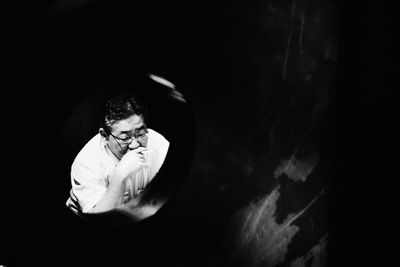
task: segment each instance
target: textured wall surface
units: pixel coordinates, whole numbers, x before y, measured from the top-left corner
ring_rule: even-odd
[[[201,1],[150,1],[130,4],[117,1],[46,1],[42,4],[22,6],[12,4],[3,12],[0,38],[10,45],[2,51],[2,64],[6,67],[1,86],[9,94],[1,107],[7,124],[1,135],[7,150],[5,166],[14,173],[1,180],[1,236],[0,265],[13,266],[213,266],[326,267],[368,260],[355,254],[354,246],[374,253],[379,243],[371,242],[370,237],[376,236],[367,223],[380,220],[370,214],[383,208],[370,198],[377,193],[375,180],[366,178],[370,173],[390,181],[390,171],[376,166],[394,166],[383,148],[390,147],[389,137],[396,136],[387,125],[393,124],[396,105],[386,100],[388,84],[385,78],[397,75],[388,63],[394,56],[386,45],[389,20],[375,20],[364,32],[352,18],[371,21],[365,6],[347,10],[343,3],[329,0]],[[169,119],[157,121],[179,145],[174,168],[188,168],[182,187],[169,204],[150,220],[120,229],[88,224],[64,208],[69,188],[69,166],[74,154],[91,134],[94,122],[80,113],[93,109],[87,100],[110,81],[121,78],[128,82],[132,73],[156,73],[171,80],[187,100],[182,109],[169,110]],[[352,169],[343,168],[342,160],[351,162]],[[383,10],[371,5],[376,15]],[[360,75],[364,88],[357,87]],[[365,237],[373,246],[366,249]],[[362,67],[354,63],[362,57]],[[347,208],[336,206],[337,200]],[[371,142],[379,138],[379,145]]]

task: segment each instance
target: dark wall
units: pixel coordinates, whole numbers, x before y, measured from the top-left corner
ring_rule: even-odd
[[[392,67],[391,27],[390,13],[386,16],[387,7],[369,5],[357,6],[329,0],[164,2],[127,3],[99,1],[80,2],[47,1],[37,6],[12,4],[2,10],[1,37],[5,44],[2,63],[6,70],[2,75],[2,104],[5,165],[11,174],[1,178],[1,264],[8,266],[38,265],[43,266],[138,266],[331,266],[367,261],[352,245],[363,251],[378,251],[364,248],[364,236],[375,236],[367,227],[369,221],[379,221],[373,216],[360,222],[371,206],[376,210],[382,207],[371,200],[376,185],[370,174],[382,174],[389,179],[390,171],[380,172],[379,164],[393,161],[380,158],[388,151],[370,140],[377,137],[385,148],[395,134],[390,130],[396,107],[388,89],[397,71]],[[147,221],[122,228],[89,225],[64,208],[69,189],[69,164],[85,138],[79,139],[78,131],[88,138],[95,124],[79,113],[91,109],[85,103],[96,103],[91,96],[103,97],[105,86],[119,80],[135,82],[134,77],[149,71],[171,79],[187,100],[183,108],[170,111],[173,123],[163,126],[163,119],[158,122],[180,146],[175,163],[181,158],[183,167],[176,164],[175,169],[190,168],[178,193],[159,214]]]

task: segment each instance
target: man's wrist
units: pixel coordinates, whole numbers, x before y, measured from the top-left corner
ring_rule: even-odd
[[[117,170],[115,170],[110,180],[110,184],[121,184],[121,183],[125,184],[128,177],[129,176],[125,175]]]

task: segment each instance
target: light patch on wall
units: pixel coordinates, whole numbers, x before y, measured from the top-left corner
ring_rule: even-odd
[[[302,160],[296,158],[295,153],[288,159],[281,161],[280,165],[278,166],[274,172],[274,177],[277,178],[283,174],[286,174],[288,178],[292,179],[294,181],[300,181],[305,182],[307,178],[311,173],[317,164],[319,159],[317,152],[309,158]]]
[[[237,212],[232,223],[236,236],[235,248],[230,260],[233,266],[237,262],[244,262],[246,266],[252,267],[265,266],[273,267],[284,261],[289,246],[295,234],[301,229],[292,223],[303,214],[323,193],[323,191],[317,196],[303,209],[296,213],[289,214],[281,224],[276,223],[276,217],[277,201],[280,195],[278,185],[271,193],[255,203],[251,203],[246,207]]]
[[[153,74],[150,73],[149,76],[152,80],[169,88],[170,90],[169,95],[173,98],[181,102],[186,102],[185,98],[184,98],[182,93],[177,90],[175,85],[168,80],[160,76]]]
[[[326,234],[320,239],[319,243],[309,250],[307,254],[292,261],[289,267],[306,267],[308,262],[309,264],[310,260],[312,264],[307,266],[316,267],[321,267],[326,266],[326,258],[327,252],[326,254],[327,238],[328,234]]]

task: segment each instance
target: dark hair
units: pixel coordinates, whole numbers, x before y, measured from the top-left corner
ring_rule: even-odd
[[[111,98],[106,102],[104,111],[103,128],[107,134],[111,134],[111,126],[119,121],[126,119],[134,115],[141,115],[146,122],[147,110],[143,104],[139,103],[137,99],[129,92],[122,92],[117,95]]]

